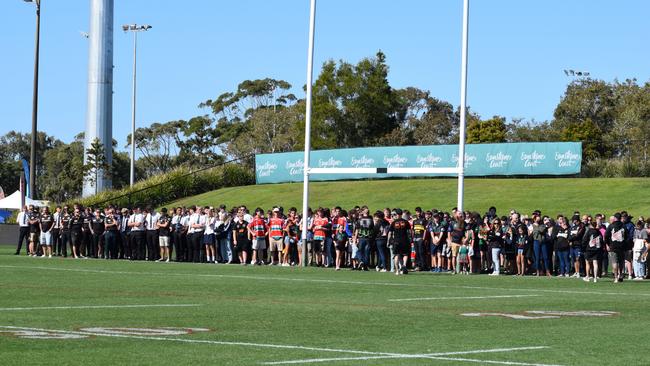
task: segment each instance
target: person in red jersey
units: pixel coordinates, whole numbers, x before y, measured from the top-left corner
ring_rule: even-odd
[[[253,238],[252,248],[253,250],[251,264],[253,265],[258,264],[262,264],[258,262],[263,258],[263,252],[266,248],[266,237],[268,233],[268,226],[264,218],[264,212],[262,208],[257,208],[255,212],[255,216],[249,225],[248,228],[252,238]]]

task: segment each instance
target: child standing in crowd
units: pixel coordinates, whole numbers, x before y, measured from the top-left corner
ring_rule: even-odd
[[[526,264],[525,253],[525,248],[527,243],[528,237],[526,234],[525,226],[521,225],[517,228],[516,246],[517,254],[516,260],[517,268],[517,276],[524,276],[526,271],[525,264]]]
[[[159,233],[160,259],[158,261],[170,262],[170,255],[169,251],[170,239],[170,229],[171,221],[169,217],[167,208],[162,208],[161,213],[159,217],[156,225],[158,229]]]
[[[460,269],[460,273],[463,274],[468,274],[468,266],[470,261],[468,257],[469,257],[469,248],[467,244],[463,242],[460,249],[459,248],[458,262]]]

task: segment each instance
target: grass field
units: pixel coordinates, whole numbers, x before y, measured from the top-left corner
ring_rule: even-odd
[[[595,284],[573,279],[556,278],[465,276],[419,273],[402,276],[373,272],[336,272],[324,269],[273,267],[249,267],[199,264],[29,258],[12,256],[12,247],[0,247],[0,348],[2,365],[206,365],[316,364],[323,365],[647,365],[650,361],[647,351],[650,283],[626,281],[616,285],[607,280]],[[610,311],[605,316],[556,316],[548,318],[528,311]],[[197,328],[190,334],[150,335],[143,328],[170,328]],[[525,315],[530,320],[498,316],[467,317],[460,314],[477,312]],[[135,330],[97,328],[141,328]],[[55,336],[75,339],[47,339]]]
[[[650,191],[650,178],[558,178],[536,179],[474,179],[466,179],[465,208],[482,213],[494,204],[502,215],[513,208],[526,213],[539,209],[551,215],[573,213],[576,209],[582,212],[597,213],[612,213],[619,210],[627,210],[636,217],[650,215],[650,196],[646,192]],[[373,209],[397,206],[410,209],[420,206],[426,209],[435,208],[449,210],[456,205],[457,183],[456,179],[411,179],[403,180],[346,181],[340,182],[317,182],[311,184],[310,206],[314,207],[339,205],[345,208],[366,204]],[[221,189],[171,203],[167,207],[183,205],[218,205],[223,203],[228,206],[244,204],[251,208],[260,207],[268,209],[275,205],[302,207],[302,183],[288,184],[260,185]]]

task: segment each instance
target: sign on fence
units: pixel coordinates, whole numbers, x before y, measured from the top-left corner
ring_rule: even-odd
[[[472,144],[466,145],[465,162],[465,176],[546,175],[571,175],[580,173],[582,157],[582,144],[578,142],[554,142],[552,143],[524,143]],[[458,145],[433,145],[429,146],[406,146],[359,148],[311,151],[311,167],[326,168],[415,168],[452,167],[458,164]],[[290,182],[299,182],[303,180],[304,152],[288,152],[290,153],[256,154],[256,184]],[[310,180],[318,181],[388,177],[384,174],[363,174],[322,174],[310,176]],[[427,176],[456,176],[452,173],[443,174],[437,173],[419,173],[415,174],[391,174],[400,177]]]

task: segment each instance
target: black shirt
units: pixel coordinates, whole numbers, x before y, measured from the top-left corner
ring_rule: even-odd
[[[37,233],[40,229],[39,225],[40,219],[38,212],[34,211],[28,213],[28,217],[30,230],[30,233]],[[35,220],[35,223],[31,223],[31,222]]]
[[[91,221],[92,229],[95,234],[101,234],[104,232],[105,228],[104,224],[104,220],[105,219],[100,216],[99,218],[95,216],[96,217],[92,217]]]
[[[69,232],[70,230],[70,226],[71,216],[68,212],[64,213],[62,212],[60,215],[61,224],[61,228],[63,232]]]
[[[621,251],[625,250],[625,244],[628,239],[628,232],[623,223],[619,221],[615,221],[608,226],[605,235],[605,242],[610,246],[612,251]]]
[[[488,232],[487,237],[487,241],[490,248],[498,249],[503,247],[504,245],[504,235],[500,229],[496,230],[493,229]]]
[[[240,220],[242,221],[237,222],[235,226],[234,227],[235,234],[237,241],[238,245],[241,245],[248,242],[248,222],[244,220]]]
[[[120,221],[114,217],[109,215],[105,217],[104,222],[106,225],[105,229],[108,231],[117,231],[117,223]]]
[[[48,232],[53,225],[54,224],[53,217],[50,213],[44,214],[46,213],[42,214],[40,218],[41,230],[43,232]]]
[[[417,218],[413,220],[413,227],[414,237],[417,239],[423,239],[426,232],[427,225],[427,221],[425,219],[421,218]]]
[[[371,217],[367,216],[368,217],[363,217],[358,220],[357,227],[359,237],[364,238],[369,238],[372,236],[374,227],[374,221]]]
[[[169,236],[170,232],[170,225],[168,225],[163,227],[161,226],[159,229],[159,235],[162,236]],[[170,223],[170,219],[168,215],[164,214],[166,215],[161,215],[158,219],[158,224],[163,225],[168,224]]]
[[[81,231],[83,223],[84,223],[84,218],[80,215],[73,215],[70,219],[69,226],[71,231],[77,233]]]
[[[401,245],[405,245],[410,244],[409,231],[410,233],[411,226],[408,221],[404,220],[402,217],[393,221],[390,226],[390,231],[393,235],[392,234],[392,238],[395,244]]]

